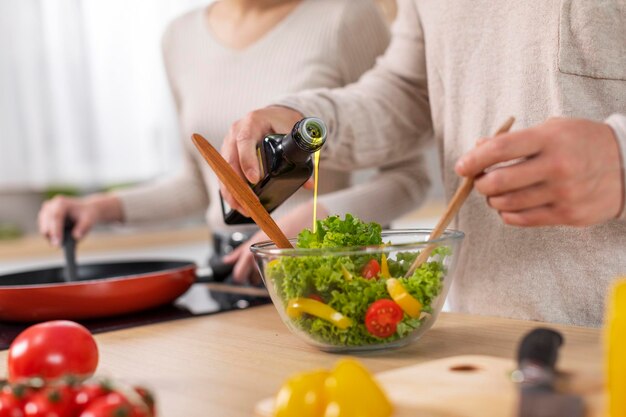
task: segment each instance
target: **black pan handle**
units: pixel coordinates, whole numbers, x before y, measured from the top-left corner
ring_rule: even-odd
[[[76,245],[76,241],[72,234],[75,223],[73,220],[68,217],[64,220],[63,239],[63,245],[65,260],[65,265],[63,277],[66,282],[78,281],[77,280],[76,251],[75,253]]]
[[[556,362],[558,357],[558,348],[562,345],[564,340],[562,334],[556,331],[546,328],[536,328],[525,335],[519,346],[518,355],[518,363],[521,368],[525,362],[531,362],[538,366],[549,370],[554,371]]]

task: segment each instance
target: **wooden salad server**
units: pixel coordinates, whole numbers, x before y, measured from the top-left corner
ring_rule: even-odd
[[[220,180],[238,202],[242,206],[246,209],[254,221],[267,235],[275,244],[279,248],[293,248],[287,237],[283,233],[246,182],[239,176],[236,173],[228,163],[220,154],[205,138],[198,134],[193,134],[192,139],[195,145],[205,160],[211,167]]]
[[[435,227],[429,237],[429,241],[439,238],[443,232],[458,212],[472,190],[474,184],[475,178],[465,177],[448,205],[444,214]],[[431,253],[438,245],[431,244],[422,250],[405,275],[406,278],[410,277],[419,266],[428,259]],[[515,121],[515,117],[511,117],[495,132],[494,137],[509,131]]]

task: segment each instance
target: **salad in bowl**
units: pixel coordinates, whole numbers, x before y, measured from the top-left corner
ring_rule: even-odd
[[[311,344],[325,351],[357,351],[402,346],[420,337],[434,322],[442,307],[452,280],[457,252],[464,235],[459,231],[446,230],[439,239],[428,241],[431,230],[419,229],[383,231],[379,224],[363,222],[347,213],[344,219],[334,215],[317,222],[315,231],[305,229],[293,241],[294,249],[279,249],[271,242],[258,243],[251,247],[258,267],[275,306],[285,324],[295,333]],[[431,256],[411,274],[406,274],[422,250],[428,250]]]

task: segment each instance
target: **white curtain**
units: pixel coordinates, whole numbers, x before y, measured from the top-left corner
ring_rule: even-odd
[[[144,180],[175,169],[179,163],[180,149],[174,110],[162,64],[160,45],[161,35],[170,20],[186,10],[205,4],[210,0],[0,0],[0,189],[37,188],[58,185],[92,188]]]

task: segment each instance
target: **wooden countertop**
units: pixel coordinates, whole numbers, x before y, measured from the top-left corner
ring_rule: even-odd
[[[101,356],[98,374],[109,375],[128,382],[144,383],[156,390],[161,416],[172,417],[204,417],[209,416],[228,417],[251,416],[257,402],[275,393],[286,377],[296,372],[319,367],[331,367],[341,356],[322,352],[311,347],[289,332],[280,320],[272,305],[247,310],[171,322],[97,335]],[[475,354],[514,358],[517,344],[525,332],[539,324],[535,322],[442,313],[434,327],[425,334],[422,339],[404,348],[393,350],[356,355],[373,373],[440,358],[458,355]],[[597,329],[549,325],[563,332],[566,341],[560,353],[559,367],[570,372],[584,371],[601,377],[602,365],[601,332]],[[6,374],[6,352],[0,352],[0,374]]]
[[[139,248],[143,248],[199,242],[207,242],[210,236],[209,228],[205,225],[168,230],[115,233],[108,232],[89,235],[78,247],[81,253],[96,253],[111,250],[121,250]],[[59,252],[58,248],[53,247],[42,237],[38,235],[30,235],[18,239],[6,241],[0,241],[0,261],[22,259],[46,257],[59,257]]]

